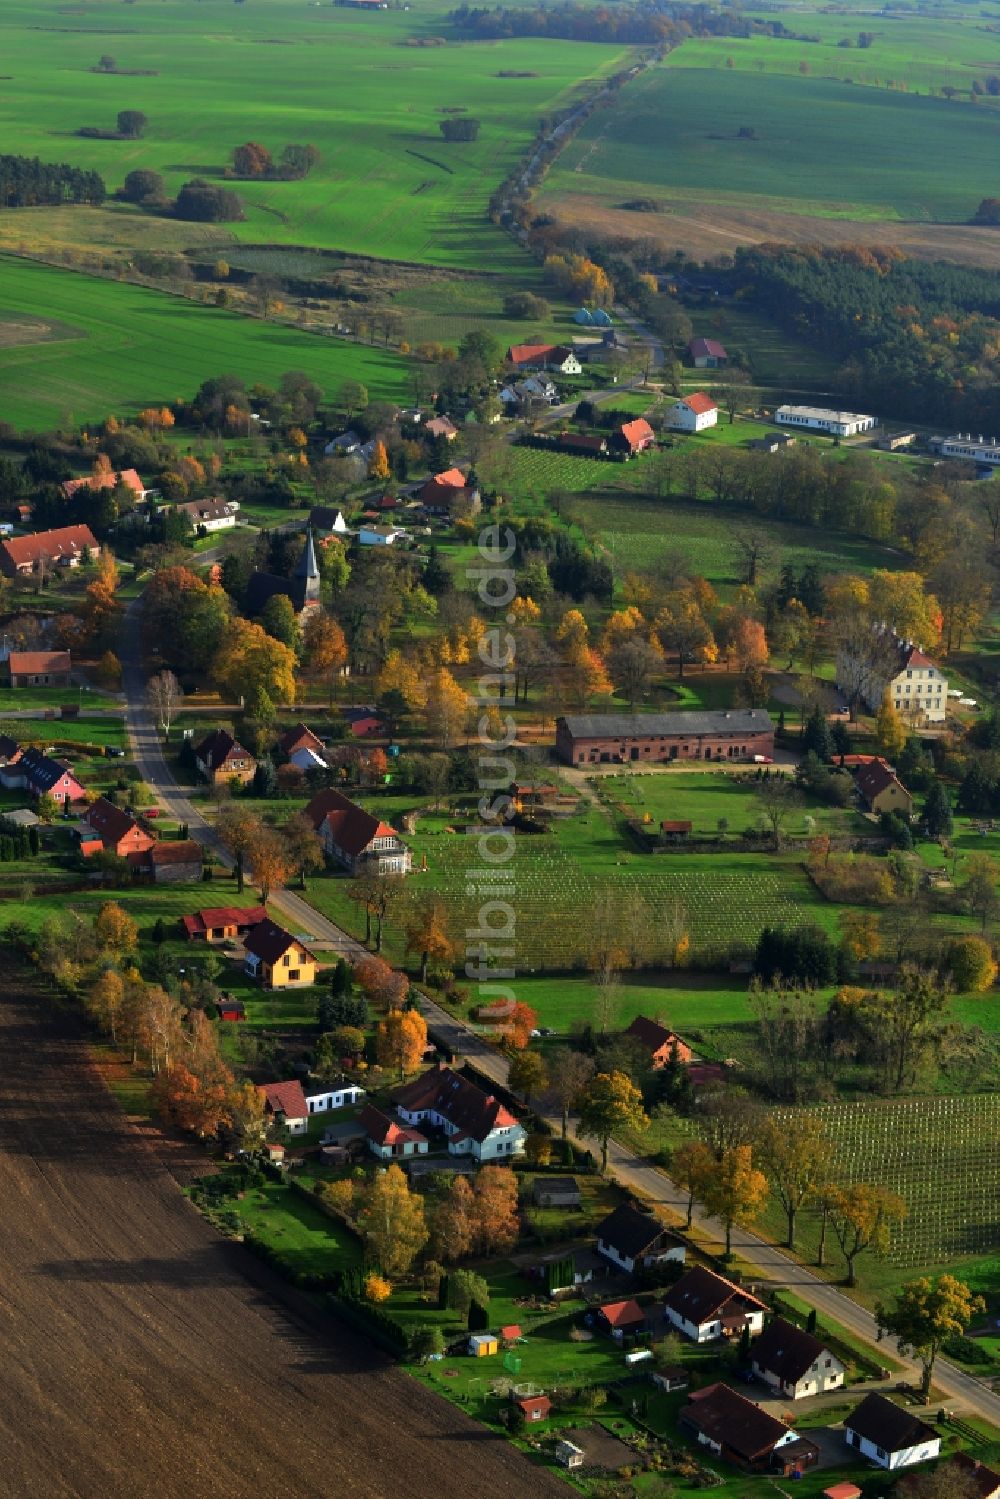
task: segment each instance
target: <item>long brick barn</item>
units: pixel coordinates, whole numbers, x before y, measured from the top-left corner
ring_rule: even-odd
[[[563,716],[556,721],[556,752],[565,763],[575,765],[603,763],[664,762],[675,760],[752,760],[755,755],[773,756],[775,727],[767,711],[760,709],[734,709],[715,711],[683,711],[643,714],[612,713]]]

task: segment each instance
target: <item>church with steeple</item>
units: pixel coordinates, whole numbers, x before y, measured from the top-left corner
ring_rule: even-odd
[[[320,576],[311,526],[307,530],[304,547],[291,577],[287,578],[264,572],[254,572],[248,581],[246,597],[246,612],[251,618],[260,615],[270,597],[282,594],[290,599],[301,622],[310,612],[320,606]]]

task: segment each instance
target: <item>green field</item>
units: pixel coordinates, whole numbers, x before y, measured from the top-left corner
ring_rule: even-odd
[[[10,0],[0,15],[0,149],[100,170],[112,191],[138,166],[162,172],[170,196],[193,175],[219,176],[236,144],[260,141],[277,156],[288,142],[316,144],[323,160],[304,181],[240,184],[248,216],[226,232],[245,242],[313,245],[399,259],[500,270],[507,264],[528,264],[509,238],[488,223],[485,210],[491,192],[526,151],[541,115],[565,105],[628,57],[625,48],[529,39],[484,43],[432,42],[450,30],[444,5],[361,14],[357,10],[282,0],[242,5],[176,0],[127,7],[105,0],[69,9],[53,0]],[[76,138],[79,126],[112,128],[122,108],[141,108],[150,121],[138,142]],[[483,122],[477,142],[448,145],[437,129],[446,111],[468,111]],[[122,70],[152,70],[150,77],[104,75],[90,71],[107,52]],[[128,223],[116,226],[128,242]],[[200,242],[199,225],[187,243]]]
[[[1000,145],[1000,112],[990,105],[973,108],[923,96],[856,87],[823,77],[774,76],[736,70],[719,72],[696,67],[663,67],[650,70],[631,85],[617,108],[593,114],[547,178],[546,193],[593,195],[613,206],[633,197],[657,191],[679,206],[705,199],[715,204],[755,203],[763,208],[825,218],[967,222],[984,193],[980,162]],[[739,129],[753,129],[755,139],[738,139]],[[642,215],[636,215],[636,234],[642,231]]]
[[[306,334],[284,325],[250,319],[149,290],[0,256],[0,405],[5,420],[18,427],[47,428],[72,418],[75,424],[100,419],[112,410],[127,411],[191,396],[205,378],[231,372],[254,384],[275,385],[286,370],[303,369],[331,394],[344,379],[360,379],[375,398],[400,399],[406,394],[406,363],[388,352]],[[75,338],[4,346],[1,332],[7,314],[59,320],[75,329]]]

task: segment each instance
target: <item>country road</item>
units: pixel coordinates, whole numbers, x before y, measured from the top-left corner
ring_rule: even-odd
[[[138,637],[138,602],[129,605],[122,654],[124,686],[127,700],[126,725],[141,774],[173,817],[189,825],[190,833],[230,868],[232,861],[219,844],[209,823],[175,780],[165,760],[156,728],[145,704],[143,675]],[[879,1332],[874,1318],[864,1307],[766,1240],[748,1230],[734,1230],[733,1252],[772,1285],[790,1288],[800,1298],[874,1346]],[[453,1016],[426,995],[421,995],[421,1008],[434,1031],[453,1053],[469,1059],[487,1077],[503,1087],[507,1083],[508,1059],[469,1024]],[[661,1169],[614,1140],[609,1146],[609,1172],[623,1187],[638,1192],[683,1220],[687,1210],[687,1196]],[[350,958],[362,956],[367,949],[290,890],[280,890],[271,895],[270,906],[284,916],[292,930]],[[962,1410],[975,1413],[1000,1427],[1000,1397],[974,1378],[939,1357],[935,1369],[935,1387]],[[722,1245],[723,1225],[695,1207],[694,1228],[707,1239]],[[898,1353],[894,1340],[886,1339],[884,1345],[905,1367],[912,1382],[919,1376],[916,1364]],[[558,1133],[559,1122],[551,1118],[549,1122]],[[594,1142],[577,1140],[583,1149]]]

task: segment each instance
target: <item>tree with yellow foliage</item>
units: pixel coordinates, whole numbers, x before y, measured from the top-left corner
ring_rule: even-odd
[[[597,1138],[601,1148],[601,1170],[607,1172],[608,1140],[616,1131],[625,1130],[639,1132],[648,1128],[649,1120],[644,1111],[641,1092],[626,1074],[619,1071],[595,1074],[579,1096],[580,1131],[583,1135]]]
[[[138,927],[134,919],[116,902],[109,901],[102,904],[94,923],[94,934],[101,951],[121,955],[132,952],[136,949],[138,941]]]
[[[372,1270],[366,1275],[363,1285],[364,1296],[367,1301],[373,1304],[379,1305],[390,1299],[392,1292],[392,1284],[386,1277]]]
[[[419,1194],[412,1192],[402,1169],[397,1164],[391,1164],[375,1176],[368,1190],[358,1221],[361,1233],[372,1259],[386,1276],[402,1275],[408,1272],[428,1238],[423,1199]]]
[[[419,710],[426,705],[428,696],[426,682],[415,666],[405,659],[398,649],[390,651],[377,679],[377,694],[381,698],[393,693],[399,694],[410,711]]]
[[[713,1168],[701,1187],[701,1199],[708,1212],[722,1221],[724,1228],[725,1256],[731,1256],[733,1227],[751,1224],[759,1215],[768,1200],[768,1185],[766,1175],[753,1165],[752,1148],[748,1145],[737,1145],[724,1150],[719,1158],[714,1161]]]
[[[295,700],[295,654],[289,647],[269,635],[260,625],[237,616],[229,620],[224,629],[211,670],[212,679],[220,691],[232,698],[250,698],[262,690],[275,703],[289,703]]]
[[[400,1081],[409,1073],[414,1072],[420,1064],[427,1046],[427,1028],[425,1020],[417,1009],[392,1009],[379,1024],[377,1036],[377,1053],[379,1065],[396,1070]]]
[[[377,440],[368,467],[368,477],[379,482],[384,482],[389,479],[391,472],[387,451],[384,442]]]
[[[892,762],[901,754],[906,743],[907,737],[904,727],[888,693],[886,693],[879,708],[875,722],[875,739],[880,752]]]
[[[589,639],[589,628],[581,611],[574,608],[566,611],[556,628],[554,633],[556,641],[567,656],[585,647]]]
[[[428,961],[447,962],[454,954],[455,946],[448,932],[446,911],[442,902],[431,897],[421,901],[415,909],[406,929],[406,951],[420,954],[420,976],[422,984],[427,982]]]
[[[537,624],[541,617],[541,609],[531,596],[519,596],[514,599],[508,612],[513,617],[511,622],[516,625],[530,625]]]
[[[471,701],[468,695],[459,685],[447,667],[441,665],[432,673],[428,686],[426,704],[426,717],[429,730],[444,749],[458,735],[466,719]]]

